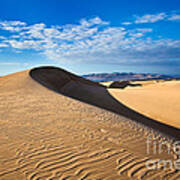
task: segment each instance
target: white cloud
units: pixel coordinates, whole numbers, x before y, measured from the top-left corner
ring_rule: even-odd
[[[133,23],[129,22],[123,22],[122,25],[131,25]]]
[[[19,41],[15,40],[8,40],[5,42],[9,43],[12,48],[21,49],[33,49],[40,50],[41,48],[41,43],[40,41],[30,40]]]
[[[27,39],[36,38],[42,39],[43,38],[42,31],[45,29],[46,25],[42,23],[38,24],[36,24],[26,27],[26,29],[25,29],[26,31],[23,31],[19,34],[24,38],[29,38]]]
[[[136,30],[140,32],[145,33],[152,32],[154,30],[150,28],[137,28]]]
[[[136,24],[143,23],[152,23],[162,20],[163,20],[168,16],[164,13],[160,13],[158,14],[148,14],[141,16],[136,16],[135,24],[136,22]]]
[[[144,34],[142,33],[135,33],[130,36],[135,37],[136,37],[136,38],[144,36]]]
[[[0,36],[0,39],[7,39],[3,36]]]
[[[175,21],[180,20],[180,15],[176,14],[173,15],[168,18],[168,20],[173,21]]]
[[[24,29],[26,25],[26,23],[25,22],[17,21],[0,21],[0,29],[14,32],[18,32]]]
[[[160,13],[156,14],[146,14],[142,16],[135,16],[135,21],[133,22],[137,24],[148,23],[154,23],[160,21],[176,21],[180,20],[180,15],[178,14],[171,14],[163,13]]]
[[[83,19],[80,21],[81,25],[85,27],[89,27],[93,25],[107,25],[110,23],[105,21],[104,21],[99,18],[100,17],[96,17],[88,20],[84,19]]]
[[[4,43],[0,43],[0,48],[4,47],[8,47],[8,44]]]
[[[11,66],[17,66],[15,65],[22,66],[28,66],[30,64],[26,63],[14,62],[0,62],[0,65]]]
[[[155,40],[150,38],[153,31],[151,28],[143,28],[127,29],[129,28],[111,26],[109,22],[103,21],[98,17],[90,19],[83,19],[77,24],[73,24],[62,26],[48,26],[43,23],[29,25],[25,23],[17,21],[16,22],[10,21],[1,22],[1,24],[7,24],[3,26],[8,28],[3,29],[11,32],[11,35],[0,41],[0,49],[3,49],[8,46],[17,51],[21,51],[29,49],[46,56],[50,59],[53,59],[65,62],[76,62],[83,61],[104,62],[108,63],[111,62],[115,63],[136,62],[151,62],[168,61],[169,58],[173,60],[180,59],[180,40],[165,39]],[[157,16],[147,15],[140,19],[139,22],[155,22],[161,19],[166,14],[161,13]],[[20,29],[15,29],[17,25]]]

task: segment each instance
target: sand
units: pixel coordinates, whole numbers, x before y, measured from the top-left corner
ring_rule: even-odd
[[[173,169],[162,169],[148,170],[145,163],[150,159],[162,159],[166,158],[174,161],[177,157],[172,151],[169,155],[166,148],[159,154],[153,154],[151,147],[149,155],[147,152],[146,142],[148,137],[152,137],[154,141],[161,142],[165,141],[172,145],[175,137],[168,136],[177,130],[166,126],[162,128],[158,129],[142,124],[141,121],[146,120],[150,120],[128,109],[123,106],[111,96],[105,88],[94,83],[89,82],[57,69],[42,68],[34,70],[29,76],[29,70],[0,78],[0,142],[1,146],[0,151],[0,179],[5,180],[44,180],[69,179],[73,180],[80,179],[87,179],[91,180],[102,179],[116,180],[141,179],[178,179],[180,176],[180,171]],[[141,122],[136,122],[139,117]],[[170,130],[165,132],[166,127]],[[162,126],[154,123],[154,125]]]
[[[142,87],[138,87],[134,88],[129,87],[125,89],[122,90],[118,89],[109,89],[109,91],[113,97],[114,97],[120,101],[120,102],[129,107],[140,113],[145,115],[151,118],[172,126],[179,128],[180,128],[180,92],[180,81],[176,81],[175,80],[171,81],[152,81],[138,82],[142,84]]]

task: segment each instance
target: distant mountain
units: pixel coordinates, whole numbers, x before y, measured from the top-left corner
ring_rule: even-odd
[[[90,80],[99,82],[108,81],[117,81],[124,80],[122,81],[129,80],[127,81],[132,80],[156,80],[160,79],[159,80],[163,79],[166,80],[175,78],[176,77],[165,75],[160,74],[142,73],[130,73],[132,72],[128,73],[122,72],[123,73],[116,72],[112,73],[94,73],[81,76],[83,77]]]

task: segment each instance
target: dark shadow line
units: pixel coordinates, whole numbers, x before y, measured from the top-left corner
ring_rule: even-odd
[[[180,133],[179,129],[169,125],[160,122],[145,116],[131,109],[118,101],[113,97],[109,93],[105,86],[99,85],[99,84],[75,75],[62,69],[54,67],[38,67],[40,68],[35,68],[30,71],[30,75],[34,80],[38,82],[42,85],[49,89],[68,97],[93,105],[112,112],[117,114],[128,118],[132,120],[140,123],[153,129],[157,130],[162,133],[175,139],[180,140]],[[94,92],[94,88],[97,90]],[[73,83],[73,86],[70,85]]]

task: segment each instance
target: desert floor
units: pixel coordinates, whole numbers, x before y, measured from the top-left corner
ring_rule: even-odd
[[[147,145],[146,147],[147,138],[153,138],[150,140],[156,143],[165,142],[172,145],[175,140],[167,135],[133,120],[133,118],[128,118],[115,112],[117,107],[121,113],[121,105],[111,99],[112,97],[101,87],[81,82],[77,82],[71,78],[65,83],[57,83],[57,86],[62,85],[61,90],[63,94],[51,90],[42,85],[30,77],[29,71],[22,72],[6,76],[0,78],[0,162],[0,180],[46,180],[69,179],[73,180],[80,179],[98,180],[103,179],[114,180],[143,179],[153,180],[154,179],[180,179],[180,172],[173,167],[164,169],[159,167],[153,170],[146,167],[147,160],[156,160],[156,166],[159,159],[168,159],[174,161],[178,158],[173,151],[168,152],[165,146],[161,153],[153,153],[152,144],[150,146],[150,153],[147,153]],[[45,83],[47,86],[52,83],[51,79],[54,76],[49,76],[50,80]],[[126,113],[130,110],[122,110]],[[45,69],[44,73],[48,74]]]

